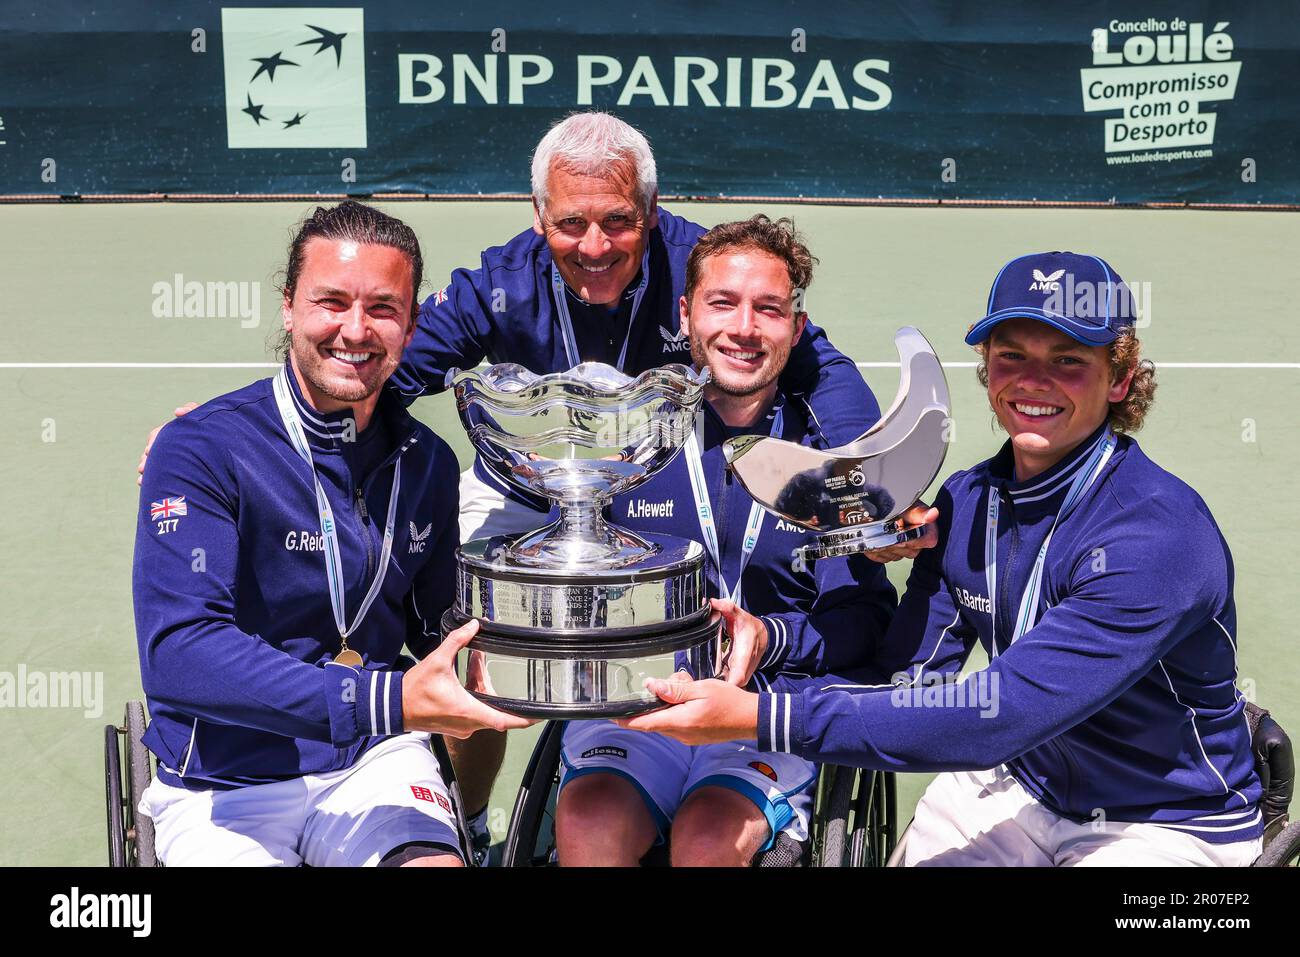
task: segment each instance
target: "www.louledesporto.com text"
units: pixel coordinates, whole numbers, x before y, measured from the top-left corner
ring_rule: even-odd
[[[1183,149],[1164,151],[1150,151],[1124,154],[1106,157],[1107,165],[1121,165],[1151,162],[1164,162],[1188,159],[1200,159],[1213,157],[1213,149]]]

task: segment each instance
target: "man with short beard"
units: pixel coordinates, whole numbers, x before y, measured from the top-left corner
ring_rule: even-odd
[[[860,667],[889,622],[896,598],[881,566],[861,557],[819,559],[807,570],[791,568],[791,550],[805,543],[807,532],[766,514],[728,474],[722,446],[728,438],[758,432],[816,446],[823,442],[805,398],[781,389],[781,374],[807,327],[799,292],[811,283],[814,260],[787,219],[774,222],[759,214],[748,221],[721,224],[704,235],[690,253],[679,310],[694,365],[710,370],[699,432],[668,466],[634,491],[614,498],[610,519],[633,530],[703,541],[708,558],[706,571],[715,614],[725,619],[731,646],[723,668],[726,683],[755,691],[788,690],[793,679]],[[561,865],[635,865],[654,845],[671,839],[671,861],[678,866],[744,866],[784,833],[797,843],[807,838],[816,766],[800,756],[759,752],[752,733],[737,740],[691,747],[661,735],[643,735],[607,721],[569,722],[561,748],[564,771],[555,819],[558,853]]]
[[[449,447],[382,390],[412,336],[422,264],[418,242],[408,226],[360,203],[317,209],[290,246],[282,311],[288,342],[286,363],[277,375],[211,401],[162,429],[145,469],[134,559],[134,599],[143,684],[153,719],[144,742],[159,758],[158,776],[145,793],[139,810],[154,820],[159,857],[166,865],[458,865],[461,857],[450,801],[428,741],[430,731],[463,738],[480,729],[522,727],[529,722],[494,711],[463,690],[454,671],[456,653],[477,631],[473,622],[439,642],[439,617],[453,600],[457,462]],[[421,662],[416,665],[400,654],[404,643]]]

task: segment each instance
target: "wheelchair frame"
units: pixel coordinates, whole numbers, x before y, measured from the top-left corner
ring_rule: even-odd
[[[148,723],[143,702],[135,700],[126,703],[122,726],[106,725],[104,731],[108,858],[110,867],[163,867],[156,854],[152,819],[136,812],[141,796],[153,778],[156,760],[143,744],[142,739]],[[441,735],[433,734],[430,738],[430,747],[438,762],[442,777],[451,799],[463,859],[467,867],[476,866],[462,800],[449,753]]]

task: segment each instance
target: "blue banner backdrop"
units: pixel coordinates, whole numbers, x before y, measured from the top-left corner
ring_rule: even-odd
[[[563,2],[528,6],[494,0],[429,5],[389,2],[229,7],[207,0],[160,5],[133,0],[101,5],[51,0],[0,6],[0,194],[185,193],[527,193],[530,150],[551,122],[576,109],[610,109],[647,132],[656,151],[663,193],[690,195],[1149,202],[1300,203],[1300,3],[1084,3],[824,2],[801,12],[779,3],[679,0],[634,7]]]

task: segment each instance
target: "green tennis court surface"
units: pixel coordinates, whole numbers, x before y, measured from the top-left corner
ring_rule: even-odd
[[[83,672],[102,682],[101,714],[51,707],[0,707],[0,811],[4,818],[0,864],[97,864],[105,861],[102,726],[120,720],[124,701],[141,696],[130,597],[130,566],[137,501],[135,467],[146,433],[186,400],[201,401],[270,374],[269,369],[182,367],[186,364],[272,363],[267,344],[280,323],[273,273],[282,266],[291,228],[308,203],[204,205],[0,206],[1,315],[6,345],[0,368],[5,407],[0,492],[5,548],[0,586],[0,672]],[[1001,442],[972,369],[961,335],[981,311],[996,270],[1013,255],[1050,248],[1095,252],[1110,260],[1130,282],[1151,284],[1145,350],[1162,370],[1155,409],[1139,439],[1154,459],[1200,490],[1222,526],[1236,558],[1240,685],[1294,733],[1300,733],[1300,670],[1293,651],[1294,540],[1300,517],[1292,480],[1300,471],[1300,332],[1292,291],[1293,251],[1300,246],[1300,217],[1280,213],[765,206],[763,212],[793,216],[822,262],[808,298],[810,312],[843,351],[864,363],[892,363],[892,332],[904,323],[921,327],[949,367],[957,427],[943,475],[989,456]],[[480,249],[503,242],[532,221],[523,203],[406,203],[388,207],[415,227],[424,245],[430,292],[457,266],[477,264]],[[515,734],[493,801],[491,823],[500,838],[534,732]],[[164,299],[179,277],[186,282],[241,284],[206,316],[190,316]],[[447,396],[420,400],[414,409],[469,462],[469,449]],[[673,209],[706,224],[749,216],[759,206],[676,203]],[[868,366],[863,371],[884,406],[897,387],[897,368]],[[904,823],[929,776],[907,775],[900,781]],[[907,568],[894,565],[890,572],[900,587]]]

